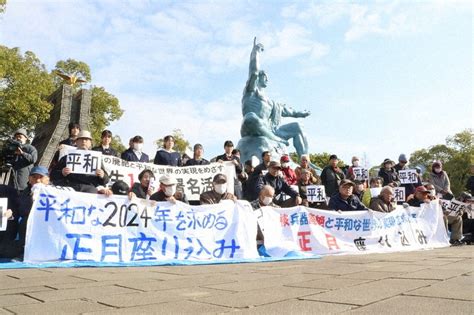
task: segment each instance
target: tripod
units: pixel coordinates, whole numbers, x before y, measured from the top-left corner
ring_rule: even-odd
[[[11,175],[12,175],[13,171],[14,170],[10,167],[4,167],[1,169],[0,184],[7,185],[9,184]]]

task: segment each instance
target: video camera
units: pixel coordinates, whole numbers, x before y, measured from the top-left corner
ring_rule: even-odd
[[[16,155],[15,153],[18,148],[22,149],[23,148],[23,144],[19,141],[14,139],[7,139],[4,144],[0,152],[0,156],[2,163],[3,166],[7,168],[11,168],[16,159]]]

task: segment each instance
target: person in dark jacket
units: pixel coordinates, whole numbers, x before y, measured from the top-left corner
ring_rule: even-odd
[[[185,166],[204,165],[208,165],[209,163],[209,161],[203,158],[203,151],[204,153],[203,146],[200,144],[195,144],[193,149],[194,153],[193,158],[188,160],[185,165]]]
[[[262,172],[266,172],[269,164],[271,160],[271,154],[269,151],[265,151],[261,153],[262,161],[259,165],[258,165],[255,167],[253,172],[254,176],[259,176],[263,175]]]
[[[104,130],[101,135],[101,145],[92,148],[92,150],[102,152],[103,155],[118,156],[116,150],[109,146],[112,140],[112,132],[108,130]]]
[[[68,126],[69,136],[68,138],[61,141],[60,142],[59,144],[62,145],[76,146],[76,140],[78,135],[81,130],[81,128],[79,124],[74,122],[70,122]]]
[[[143,153],[143,144],[144,140],[141,136],[137,135],[130,140],[130,145],[129,149],[128,149],[121,154],[121,159],[128,161],[135,162],[149,163],[149,157],[147,154]]]
[[[378,174],[378,176],[382,178],[383,180],[383,186],[387,186],[396,187],[400,186],[400,183],[397,172],[394,168],[395,163],[391,160],[387,158],[383,162]]]
[[[234,148],[233,141],[227,140],[224,144],[225,153],[216,157],[215,160],[219,162],[231,161],[235,166],[236,177],[234,179],[234,188],[235,196],[239,199],[243,199],[242,187],[241,183],[238,179],[242,172],[243,172],[243,168],[240,159],[237,155],[232,154]]]
[[[326,196],[331,196],[335,194],[338,190],[339,184],[345,177],[343,172],[337,165],[339,161],[337,155],[330,155],[329,165],[325,167],[321,173],[321,183],[325,186]]]
[[[200,201],[201,205],[210,204],[217,204],[224,200],[229,200],[236,201],[237,199],[235,195],[231,193],[227,192],[227,177],[223,174],[216,174],[213,179],[213,190],[208,191],[204,192],[200,195]]]
[[[106,172],[102,169],[97,169],[95,175],[85,174],[77,174],[72,172],[71,168],[67,167],[67,155],[63,156],[51,172],[51,178],[54,184],[60,186],[72,187],[75,190],[80,192],[97,193],[103,193],[107,195],[111,194],[110,190],[104,187],[109,182],[109,178]],[[90,132],[84,130],[79,133],[76,142],[78,150],[90,150],[92,142],[92,140]]]
[[[160,187],[159,191],[150,196],[150,200],[162,202],[167,201],[173,203],[179,201],[188,204],[188,201],[184,192],[176,190],[177,181],[172,175],[167,174],[159,177]]]
[[[362,210],[368,210],[368,208],[361,202],[357,196],[353,195],[353,191],[355,184],[349,180],[345,179],[341,181],[338,189],[339,191],[331,197],[329,201],[328,208],[335,210],[349,211]]]
[[[173,150],[175,142],[174,136],[168,135],[163,138],[163,148],[160,148],[156,153],[154,160],[154,164],[160,165],[177,166],[182,166],[182,162],[181,157],[179,153]]]
[[[285,181],[282,176],[279,176],[279,172],[281,171],[281,164],[277,161],[271,161],[268,166],[268,170],[267,175],[261,176],[257,184],[257,194],[259,194],[264,185],[268,185],[273,187],[275,191],[275,197],[283,193],[291,197],[292,198],[284,201],[274,200],[275,203],[282,207],[289,207],[302,204],[302,199],[297,191],[290,187]]]
[[[146,169],[141,172],[140,172],[138,176],[139,182],[134,183],[132,186],[129,196],[130,198],[135,197],[145,199],[153,194],[153,183],[155,179],[155,177],[152,171],[147,169]]]
[[[28,181],[28,177],[30,172],[37,160],[38,154],[36,148],[30,144],[26,143],[28,139],[27,133],[25,129],[18,129],[14,134],[14,139],[21,143],[21,147],[18,147],[15,152],[15,158],[12,164],[12,175],[10,179],[12,185],[19,193],[27,187]]]
[[[403,184],[399,185],[402,187],[405,187],[405,195],[408,196],[414,193],[414,192],[416,188],[417,187],[422,185],[421,177],[417,174],[417,179],[418,179],[417,183]],[[400,161],[394,167],[397,173],[398,174],[400,170],[406,170],[410,168],[407,166],[408,160],[405,154],[400,154],[398,161]]]

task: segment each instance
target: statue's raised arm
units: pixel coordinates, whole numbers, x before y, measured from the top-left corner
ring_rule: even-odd
[[[247,83],[245,89],[244,93],[254,92],[257,88],[256,83],[258,77],[258,73],[260,69],[260,53],[264,51],[264,47],[261,43],[257,43],[256,38],[255,36],[254,38],[253,47],[250,55],[249,70],[249,74]]]

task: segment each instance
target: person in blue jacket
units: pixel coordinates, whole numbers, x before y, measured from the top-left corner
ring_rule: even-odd
[[[182,166],[182,162],[181,157],[179,153],[173,150],[174,145],[175,141],[174,137],[170,135],[165,136],[163,141],[164,143],[163,148],[160,148],[156,153],[154,160],[154,164],[160,165],[177,166]]]
[[[149,161],[149,157],[147,154],[143,153],[143,144],[144,140],[141,136],[137,135],[130,140],[130,145],[129,149],[128,149],[121,154],[121,159],[128,161],[135,162],[139,162],[148,163]]]
[[[329,201],[328,207],[329,209],[346,211],[365,210],[369,209],[360,201],[358,197],[353,194],[353,190],[355,185],[352,181],[345,179],[341,181],[339,187],[339,191],[332,196]]]

